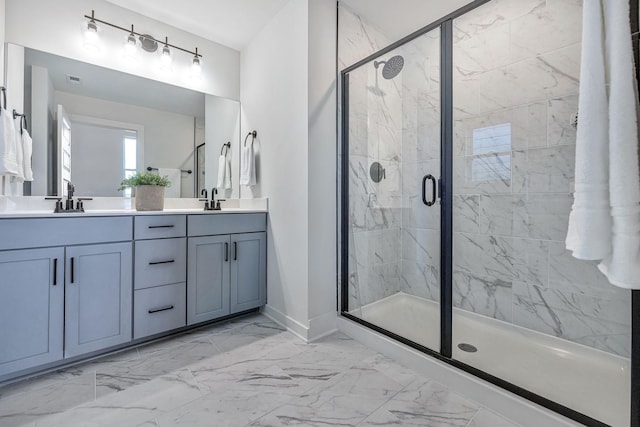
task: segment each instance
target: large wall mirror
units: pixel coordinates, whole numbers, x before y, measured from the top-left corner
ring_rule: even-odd
[[[28,48],[12,50],[6,61],[24,62],[24,111],[34,142],[34,181],[25,185],[24,195],[65,195],[67,178],[75,185],[76,194],[81,196],[128,197],[130,192],[118,191],[120,181],[136,172],[151,171],[169,176],[172,183],[165,197],[198,197],[203,189],[216,186],[218,162],[223,144],[230,142],[232,147],[238,147],[240,135],[240,106],[238,102]],[[232,166],[232,186],[237,188],[237,165],[237,160],[230,159]],[[233,190],[229,189],[221,195],[232,197]],[[227,155],[234,156],[233,148]]]

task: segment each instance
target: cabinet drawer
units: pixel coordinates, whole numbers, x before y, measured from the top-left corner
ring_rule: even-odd
[[[178,237],[182,237],[186,236],[186,215],[154,215],[150,216],[135,216],[135,240],[146,239],[169,238]]]
[[[0,219],[0,250],[72,245],[129,241],[132,237],[132,216],[124,217],[77,217],[65,218],[61,217],[51,218],[5,219]]]
[[[147,289],[137,290],[134,293],[134,339],[137,339],[178,328],[186,325],[186,287],[185,283],[176,284],[156,287]]]
[[[135,281],[134,285],[135,289],[139,289],[162,285],[184,282],[186,279],[186,238],[174,238],[172,239],[144,240],[135,242]]]
[[[188,220],[189,222],[189,236],[200,236],[241,233],[266,231],[266,213],[254,213],[250,214],[240,213],[233,214],[190,215]]]

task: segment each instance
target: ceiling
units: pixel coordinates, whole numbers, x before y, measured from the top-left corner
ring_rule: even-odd
[[[241,51],[252,39],[281,9],[290,0],[152,0],[106,0],[111,3],[215,42]]]

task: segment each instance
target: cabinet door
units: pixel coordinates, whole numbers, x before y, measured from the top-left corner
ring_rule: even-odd
[[[232,249],[231,276],[231,314],[262,306],[266,303],[266,233],[257,233],[235,234],[231,236]]]
[[[229,280],[230,240],[228,235],[220,236],[197,237],[188,239],[187,305],[187,324],[193,324],[221,317],[229,314]]]
[[[64,277],[64,248],[49,248],[43,249],[0,252],[0,381],[6,374],[62,359],[63,353]]]
[[[132,243],[118,243],[114,244],[89,245],[66,248],[65,343],[65,357],[70,357],[106,348],[130,341],[132,336]]]

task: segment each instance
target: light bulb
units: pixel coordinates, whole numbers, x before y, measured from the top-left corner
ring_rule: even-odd
[[[96,22],[92,18],[87,24],[84,29],[84,42],[83,44],[85,49],[93,53],[99,53],[100,49],[98,29]]]
[[[191,74],[193,78],[200,78],[202,73],[202,67],[200,58],[198,56],[194,56],[191,67]]]
[[[137,42],[135,34],[134,35],[132,31],[128,36],[125,42],[124,51],[124,56],[127,61],[131,63],[136,62],[137,58]]]
[[[171,52],[167,44],[166,43],[162,49],[160,59],[160,70],[164,72],[168,72],[171,71],[171,67],[172,59]]]

